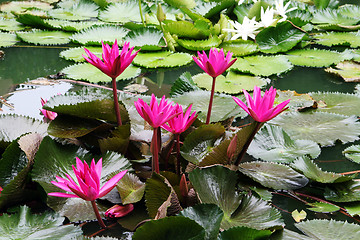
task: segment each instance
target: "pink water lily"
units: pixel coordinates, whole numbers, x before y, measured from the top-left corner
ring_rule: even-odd
[[[223,49],[219,50],[219,51],[215,48],[211,48],[209,52],[209,58],[207,55],[204,51],[202,53],[198,52],[198,58],[194,56],[193,55],[193,59],[197,65],[201,68],[208,74],[212,77],[215,78],[220,75],[235,63],[236,59],[231,60],[233,54],[229,51],[225,57],[225,55]]]
[[[41,113],[43,114],[45,118],[52,120],[53,120],[57,117],[57,113],[55,112],[49,111],[44,109],[40,109]],[[41,103],[43,107],[47,102],[47,99],[43,100],[45,99],[41,98]]]
[[[268,90],[266,90],[263,97],[261,95],[261,91],[259,87],[255,86],[253,93],[253,99],[250,95],[246,90],[243,90],[245,96],[247,101],[247,105],[239,99],[233,96],[234,101],[253,118],[256,122],[265,122],[270,120],[275,117],[283,111],[287,109],[286,105],[290,102],[290,99],[283,102],[279,104],[274,107],[274,102],[276,95],[276,89],[272,87]]]
[[[174,108],[174,111],[179,114],[175,117],[171,119],[166,123],[161,125],[162,128],[174,134],[178,134],[183,132],[187,130],[196,119],[197,115],[196,116],[196,112],[191,113],[192,104],[189,106],[185,113],[183,113],[182,105],[176,104]]]

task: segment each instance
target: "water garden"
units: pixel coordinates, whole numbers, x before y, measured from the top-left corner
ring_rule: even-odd
[[[156,1],[114,0],[46,0],[0,2],[0,239],[219,239],[360,239],[360,183],[358,179],[360,156],[359,90],[360,68],[360,7],[358,1],[316,0],[160,0]]]

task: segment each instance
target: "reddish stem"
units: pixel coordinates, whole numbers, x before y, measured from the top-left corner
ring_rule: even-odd
[[[165,169],[167,172],[168,168],[168,164],[169,158],[171,154],[175,144],[175,140],[173,140],[169,151],[167,153],[165,161]]]
[[[95,200],[93,201],[91,201],[92,206],[95,213],[97,219],[100,226],[105,229],[107,228],[102,219],[100,215],[99,211],[95,202]]]
[[[212,107],[214,94],[215,90],[215,83],[216,77],[213,77],[212,87],[211,92],[210,100],[208,108],[207,116],[206,120],[206,124],[209,124],[210,122],[211,111]]]
[[[120,109],[118,101],[117,89],[116,82],[116,78],[112,78],[113,97],[114,101],[114,105],[116,117],[118,125],[119,126],[123,125],[122,124],[121,116],[120,113]]]
[[[151,145],[151,151],[153,155],[152,164],[152,170],[159,174],[159,154],[161,147],[161,131],[160,127],[158,127],[153,129],[153,135]]]

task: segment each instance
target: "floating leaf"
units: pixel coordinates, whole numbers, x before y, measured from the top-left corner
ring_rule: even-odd
[[[222,41],[221,40],[218,36],[214,36],[210,38],[205,40],[194,40],[182,39],[178,39],[176,40],[178,44],[186,49],[194,51],[196,51],[205,50],[203,51],[209,50],[214,47],[218,47]]]
[[[316,202],[308,204],[312,207],[306,209],[316,212],[326,213],[335,212],[341,209],[337,206],[336,205],[323,202]]]
[[[93,83],[106,82],[110,82],[113,80],[112,79],[97,68],[89,63],[81,63],[79,64],[71,65],[67,67],[60,71],[63,72],[69,78],[77,80],[86,80]],[[119,75],[116,79],[116,81],[123,80],[131,79],[136,77],[140,75],[141,71],[141,69],[132,65],[131,65],[125,69],[123,73]]]
[[[195,82],[194,82],[190,73],[188,72],[184,72],[184,73],[180,75],[178,79],[174,82],[173,86],[171,87],[170,96],[174,96],[181,95],[186,92],[188,92],[200,90],[200,88],[196,86]]]
[[[71,60],[77,62],[84,62],[86,61],[82,55],[83,55],[87,56],[84,50],[84,47],[78,47],[74,48],[70,48],[66,50],[60,52],[60,57],[61,57],[67,60]],[[94,54],[101,59],[102,59],[102,47],[94,47],[88,46],[90,47],[85,47]]]
[[[319,146],[315,142],[308,140],[292,140],[288,134],[279,126],[265,125],[255,136],[253,141],[251,143],[247,152],[255,158],[259,158],[266,161],[277,162],[284,162],[288,163],[294,161],[295,158],[300,156],[309,155],[313,158],[317,158],[320,154],[321,151]]]
[[[231,69],[247,73],[250,73],[259,76],[269,76],[275,74],[280,74],[288,71],[292,69],[293,65],[289,61],[286,56],[282,55],[272,56],[263,56],[255,56],[240,58],[232,65]]]
[[[2,18],[0,16],[0,30],[7,31],[17,31],[24,30],[25,28],[25,26],[14,19],[10,19]],[[3,36],[0,38],[3,39]]]
[[[130,45],[139,48],[141,48],[141,51],[158,51],[162,49],[165,45],[165,43],[163,39],[163,33],[160,31],[156,29],[152,28],[140,28],[142,29],[134,30],[128,33],[124,39],[124,41],[126,41],[130,42]]]
[[[210,33],[206,32],[208,31],[203,31],[195,27],[193,23],[186,21],[175,21],[165,20],[164,29],[172,34],[174,34],[178,36],[179,37],[189,38],[198,39],[204,39],[208,38]]]
[[[318,104],[318,108],[316,109],[317,111],[334,113],[346,115],[350,116],[351,115],[360,115],[359,111],[358,110],[360,107],[360,96],[354,94],[334,92],[312,92],[314,93],[309,93],[309,94],[312,98],[318,102],[322,102],[325,104]]]
[[[245,240],[243,239],[250,240],[265,239],[269,238],[272,233],[270,230],[258,230],[246,227],[233,227],[229,229],[221,232],[218,238],[218,240]]]
[[[54,19],[47,19],[43,21],[48,24],[53,28],[60,29],[66,31],[73,32],[77,32],[87,28],[93,27],[98,25],[102,25],[105,23],[98,21],[84,21],[78,22],[62,20]]]
[[[295,65],[310,67],[327,67],[333,64],[336,64],[340,62],[349,58],[346,54],[339,53],[335,51],[322,50],[318,49],[302,49],[300,50],[295,50],[288,52],[287,53],[287,58]]]
[[[359,163],[360,163],[360,145],[352,145],[348,147],[342,152],[344,154],[347,159],[349,159],[354,162]]]
[[[316,142],[323,146],[329,146],[334,145],[335,141],[338,140],[342,141],[343,143],[352,142],[359,139],[360,131],[360,124],[355,116],[347,116],[324,112],[302,113],[294,112],[280,115],[270,121],[270,124],[281,126],[293,139],[308,139]]]
[[[289,99],[291,100],[287,106],[292,110],[302,110],[308,108],[316,108],[316,103],[314,99],[308,94],[300,94],[294,91],[290,91],[290,90],[285,91],[277,90],[277,95],[275,99],[274,104],[280,104],[280,103]]]
[[[165,218],[162,219],[154,220],[147,222],[136,230],[136,231],[132,237],[133,240],[141,240],[145,239],[150,240],[165,240],[170,239],[174,240],[197,239],[204,239],[205,235],[205,232],[203,228],[193,220],[182,216],[174,216]]]
[[[19,38],[24,41],[30,43],[38,45],[57,45],[66,44],[70,42],[70,38],[71,34],[60,31],[48,31],[32,30],[34,31],[24,32],[18,32],[16,33]]]
[[[175,7],[176,8],[181,8],[183,7],[188,8],[190,9],[195,7],[196,5],[195,1],[193,0],[165,0],[163,1],[170,5]]]
[[[213,240],[217,239],[218,233],[219,233],[220,225],[222,219],[224,215],[222,211],[217,205],[213,204],[198,204],[192,207],[189,207],[180,212],[179,215],[186,217],[193,220],[205,229],[205,239],[208,240]]]
[[[55,213],[46,212],[42,214],[32,214],[30,208],[26,206],[20,206],[17,212],[10,215],[4,213],[0,218],[0,240],[17,239],[22,239],[26,240],[35,239],[58,239],[60,240],[71,239],[82,236],[82,231],[79,226],[75,226],[71,224],[66,225],[62,225],[65,219],[64,217],[59,216],[59,214]]]
[[[272,53],[285,52],[291,49],[299,43],[304,37],[305,33],[294,27],[293,27],[291,23],[287,22],[283,22],[278,24],[274,27],[268,27],[263,30],[257,34],[256,39],[260,51],[266,53]]]
[[[348,213],[352,216],[358,215],[359,217],[360,213],[360,204],[358,203],[350,203],[344,206],[344,207]]]
[[[347,61],[343,61],[345,62],[341,62],[336,65],[335,68],[329,68],[325,69],[325,71],[338,75],[344,79],[346,83],[347,82],[360,82],[360,64],[353,62]]]
[[[260,230],[283,225],[280,213],[275,209],[268,205],[268,203],[253,196],[241,196],[235,189],[237,181],[237,174],[233,171],[221,166],[215,166],[201,169],[196,169],[189,173],[189,178],[197,193],[202,203],[212,203],[218,205],[224,213],[224,216],[220,227],[226,230],[235,226],[243,226]]]
[[[224,51],[230,51],[232,52],[234,56],[242,56],[249,55],[258,51],[258,49],[257,44],[252,41],[239,39],[240,40],[235,40],[223,42],[219,47],[224,49]]]
[[[128,21],[137,22],[142,22],[139,9],[139,4],[135,1],[128,1],[124,2],[119,2],[111,4],[108,5],[105,10],[99,12],[99,19],[106,22],[123,23],[130,22]],[[144,15],[147,11],[146,12],[146,7],[143,3],[141,6]]]
[[[121,43],[123,38],[127,34],[127,30],[123,28],[116,26],[100,26],[98,27],[93,27],[83,30],[78,33],[76,33],[71,36],[71,40],[77,43],[84,45],[97,45],[101,46],[101,42],[103,41],[104,43],[113,44],[116,38],[119,43]]]
[[[123,204],[135,203],[141,200],[144,194],[145,188],[145,183],[141,182],[139,178],[134,174],[130,173],[127,173],[118,183],[116,187],[119,192],[121,199]]]
[[[344,182],[330,185],[325,188],[325,190],[324,197],[328,200],[336,202],[353,202],[360,201],[360,182],[358,181],[351,180],[351,181]]]
[[[171,67],[177,67],[189,64],[192,60],[192,58],[190,54],[184,53],[175,53],[168,51],[163,51],[161,52],[142,53],[140,51],[133,62],[134,65],[138,65],[142,67],[149,68]]]
[[[360,13],[360,7],[356,5],[352,4],[345,4],[341,6],[339,6],[338,10],[341,15],[346,16],[352,18],[358,18],[358,17]]]
[[[288,166],[276,163],[264,162],[257,161],[255,162],[243,163],[239,165],[239,171],[264,186],[270,188],[277,190],[283,189],[288,190],[298,189],[303,187],[307,185],[308,179],[302,175],[298,173]]]
[[[9,47],[15,45],[17,42],[17,38],[16,34],[10,33],[6,33],[0,32],[0,47]]]
[[[303,210],[300,211],[300,213],[297,209],[295,210],[291,213],[291,214],[293,218],[296,222],[300,222],[302,220],[306,219],[307,213]]]
[[[356,18],[352,18],[342,15],[338,10],[334,9],[330,9],[326,8],[328,9],[319,10],[314,13],[311,22],[315,24],[333,24],[346,25],[344,26],[350,25],[354,25],[360,21]]]
[[[338,174],[333,172],[329,172],[321,170],[310,158],[306,157],[301,157],[297,159],[290,165],[294,168],[299,171],[303,174],[308,178],[314,181],[322,183],[334,183],[350,181],[352,179],[356,176],[356,174],[352,175],[346,175]]]
[[[231,96],[223,94],[215,94],[212,109],[210,122],[216,122],[225,120],[231,117],[238,116],[244,117],[247,115],[245,111],[242,110],[233,100]],[[193,103],[192,110],[197,111],[198,115],[198,119],[205,122],[208,107],[210,96],[210,92],[198,90],[199,91],[193,91],[185,93],[176,97],[172,98],[174,102],[178,103],[184,106],[188,106]]]
[[[53,17],[54,18],[65,20],[73,20],[71,21],[80,20],[88,20],[92,18],[94,18],[98,16],[98,12],[99,6],[92,2],[80,1],[73,3],[73,5],[69,8],[58,8],[48,11],[49,16]]]
[[[49,4],[44,2],[36,1],[13,1],[9,2],[1,4],[0,9],[0,11],[5,12],[9,12],[7,13],[14,12],[21,12],[25,11],[29,9],[39,9],[47,11],[48,10],[52,9],[52,6]]]
[[[254,90],[254,86],[257,86],[261,88],[266,86],[268,83],[268,79],[252,76],[242,74],[238,74],[232,71],[229,71],[226,76],[220,75],[216,78],[215,89],[216,92],[223,92],[231,94],[241,93],[243,89],[250,91]],[[213,78],[205,73],[201,73],[193,76],[193,80],[199,87],[204,88],[210,91],[212,88],[212,84]]]
[[[316,39],[316,43],[330,47],[334,45],[350,45],[350,47],[355,48],[356,48],[360,46],[360,42],[359,37],[360,32],[356,32],[330,32],[312,35]]]

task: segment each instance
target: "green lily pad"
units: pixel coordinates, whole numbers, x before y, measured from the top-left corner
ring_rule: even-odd
[[[358,23],[359,22],[358,18],[353,18],[346,16],[342,15],[340,11],[335,9],[331,9],[327,8],[328,9],[319,10],[314,13],[311,22],[315,24],[335,24],[348,26],[349,25],[354,25]]]
[[[85,21],[77,22],[64,20],[52,19],[47,19],[43,21],[49,25],[53,28],[65,31],[72,32],[77,32],[83,30],[87,28],[103,25],[105,23],[98,21]]]
[[[268,239],[272,233],[270,230],[258,230],[250,228],[244,227],[233,227],[229,229],[224,231],[219,234],[218,240],[244,240],[242,239],[251,240],[264,239]]]
[[[301,157],[297,159],[291,164],[292,167],[301,172],[308,178],[314,181],[322,183],[334,183],[350,181],[352,179],[356,176],[356,174],[352,175],[346,175],[338,174],[333,172],[329,172],[321,170],[310,158],[306,157]]]
[[[99,6],[92,2],[80,1],[74,3],[71,7],[67,8],[58,8],[48,11],[49,16],[53,17],[54,18],[65,20],[73,20],[71,21],[80,20],[89,20],[98,16],[98,12]]]
[[[222,48],[226,51],[231,51],[233,54],[233,56],[242,56],[249,55],[253,53],[256,53],[258,50],[257,44],[252,41],[248,40],[245,40],[239,39],[237,40],[227,41],[220,44],[219,48]]]
[[[177,67],[186,65],[192,62],[192,58],[190,54],[184,53],[175,53],[168,51],[163,51],[161,52],[157,52],[145,53],[139,52],[135,59],[134,58],[133,64],[136,65],[147,68],[156,68],[163,67],[167,68],[172,67]]]
[[[356,163],[360,163],[360,145],[352,145],[348,147],[341,153],[344,154],[346,158]]]
[[[307,185],[308,179],[304,176],[298,173],[288,166],[276,163],[255,161],[256,162],[243,163],[239,165],[239,171],[264,186],[270,188],[277,190],[283,189],[288,190],[298,189],[303,187]]]
[[[116,187],[120,195],[123,204],[135,203],[141,200],[144,194],[145,190],[145,183],[141,182],[139,178],[134,174],[130,173],[127,173],[118,183]]]
[[[190,73],[191,72],[184,72],[184,73],[180,75],[178,79],[174,82],[173,86],[171,87],[170,96],[174,97],[175,96],[181,95],[187,92],[195,91],[200,90],[200,88],[196,86],[195,82],[193,81],[192,76]]]
[[[7,31],[20,31],[25,29],[27,27],[25,26],[14,19],[10,19],[2,18],[0,16],[0,30]],[[0,38],[3,39],[3,37]]]
[[[205,229],[205,239],[210,240],[216,240],[219,232],[220,226],[221,221],[224,215],[222,211],[217,205],[213,204],[198,204],[193,207],[188,207],[178,214],[193,220]]]
[[[215,94],[214,97],[212,109],[211,114],[210,122],[217,122],[225,120],[232,117],[243,117],[247,116],[246,112],[244,111],[235,103],[230,95],[220,94]],[[180,104],[184,106],[188,106],[193,103],[192,110],[197,111],[198,115],[198,119],[205,122],[207,113],[210,96],[210,92],[198,90],[199,91],[193,91],[185,93],[176,97],[172,98],[173,101]]]
[[[280,212],[273,208],[265,201],[258,199],[253,196],[242,196],[236,190],[237,176],[236,172],[230,170],[222,166],[214,166],[201,169],[200,168],[196,169],[189,173],[189,178],[197,193],[202,203],[210,203],[218,205],[224,213],[224,216],[221,223],[221,228],[225,229],[225,230],[235,226],[243,226],[260,230],[283,225]]]
[[[360,80],[360,64],[358,63],[353,62],[349,61],[343,61],[345,62],[341,62],[336,65],[335,68],[328,68],[324,70],[326,71],[335,74],[341,77],[346,81],[344,82],[359,82]]]
[[[350,59],[348,55],[334,51],[315,49],[302,49],[300,50],[294,50],[286,53],[288,58],[292,64],[300,66],[313,67],[327,67],[333,64],[336,64],[344,60]]]
[[[218,36],[214,36],[210,38],[205,40],[195,40],[181,39],[177,39],[176,42],[181,46],[186,49],[194,51],[199,51],[203,50],[205,51],[209,50],[214,47],[218,47],[222,41],[221,40]]]
[[[323,112],[328,112],[345,115],[351,116],[352,115],[360,115],[358,109],[359,107],[360,109],[360,96],[354,94],[334,92],[316,92],[314,93],[309,93],[309,94],[312,98],[318,102],[323,102],[323,104],[318,104],[318,108],[315,110]]]
[[[335,141],[339,140],[344,143],[351,142],[359,139],[360,131],[360,124],[355,116],[347,116],[323,112],[316,112],[307,114],[295,112],[290,114],[290,113],[279,115],[268,123],[280,126],[294,139],[308,139],[318,143],[322,146],[329,146],[334,145]]]
[[[41,239],[58,239],[60,240],[71,239],[82,236],[82,232],[81,227],[72,225],[73,224],[66,225],[62,225],[65,219],[65,218],[56,213],[46,212],[42,214],[32,214],[30,208],[26,206],[20,206],[16,213],[12,213],[11,215],[3,214],[0,218],[0,240],[24,239],[22,240]]]
[[[194,240],[199,239],[204,239],[205,235],[205,230],[198,224],[194,220],[181,216],[174,216],[156,220],[152,220],[147,222],[136,230],[136,231],[132,237],[133,240],[141,240],[145,239],[150,240],[168,240],[166,239],[179,240],[192,239]]]
[[[12,33],[8,33],[0,32],[0,47],[9,47],[14,45],[18,42],[17,39],[17,35]]]
[[[71,34],[60,31],[48,31],[32,30],[34,31],[26,32],[17,32],[16,35],[23,41],[37,45],[60,45],[69,43]]]
[[[124,41],[126,41],[130,42],[131,46],[135,46],[137,48],[141,48],[141,51],[158,51],[165,47],[165,43],[163,37],[163,33],[160,31],[156,29],[152,28],[141,28],[141,29],[130,31],[124,39]]]
[[[108,152],[101,156],[94,156],[84,149],[82,149],[74,145],[63,145],[54,141],[49,137],[45,137],[42,142],[35,158],[34,166],[32,172],[32,179],[40,184],[46,193],[53,192],[65,192],[54,185],[50,182],[56,180],[55,176],[65,177],[65,173],[76,179],[72,167],[75,163],[75,158],[77,157],[90,163],[93,158],[97,161],[102,157],[103,165],[101,181],[101,185],[104,185],[110,175],[115,172],[119,172],[126,169],[131,169],[131,165],[129,161],[121,155],[113,152]],[[69,218],[72,221],[96,219],[90,203],[80,198],[64,198],[48,196],[47,202],[50,207]],[[107,210],[103,208],[100,210]]]
[[[250,91],[254,89],[254,86],[257,86],[261,88],[266,86],[270,80],[258,77],[241,74],[238,74],[232,71],[229,71],[226,76],[220,75],[216,78],[215,89],[216,92],[222,92],[230,94],[234,94],[241,93],[243,89]],[[194,76],[193,77],[194,82],[200,87],[206,89],[210,91],[212,88],[212,83],[213,79],[207,73],[201,73]]]
[[[314,99],[308,94],[300,94],[294,91],[290,91],[290,90],[285,91],[277,90],[277,95],[274,101],[274,104],[280,104],[280,103],[289,99],[291,100],[287,106],[288,106],[290,110],[303,110],[309,108],[316,108],[316,103]]]
[[[314,220],[299,222],[301,223],[295,223],[295,226],[302,232],[313,239],[330,239],[345,240],[351,238],[355,239],[360,238],[360,225],[356,224],[340,221],[321,219],[314,219]]]
[[[54,28],[46,22],[45,21],[43,17],[41,16],[34,15],[25,13],[26,14],[16,14],[16,20],[21,23],[27,26],[31,26],[35,28],[48,29],[49,29],[53,30]]]
[[[352,216],[356,216],[355,215],[359,216],[360,214],[360,204],[358,203],[348,203],[350,204],[346,204],[344,207],[348,213]]]
[[[278,24],[274,27],[268,27],[263,30],[256,35],[256,41],[258,45],[261,52],[267,53],[271,53],[286,52],[296,46],[304,37],[305,33],[294,27],[291,23],[287,22],[283,22]]]
[[[67,60],[71,60],[77,62],[84,62],[86,61],[82,55],[83,55],[87,56],[85,52],[84,47],[77,47],[75,48],[70,48],[66,50],[60,52],[59,56]],[[101,59],[102,59],[102,47],[96,47],[88,46],[90,47],[85,47],[94,54]]]
[[[24,116],[12,115],[0,115],[0,147],[5,148],[14,140],[26,133],[38,133],[42,136],[45,136],[47,133],[48,124],[41,121],[30,118]]]
[[[38,9],[42,10],[47,11],[53,8],[49,3],[42,2],[38,1],[13,1],[9,2],[1,4],[0,9],[0,11],[5,12],[9,12],[7,13],[14,12],[22,12],[29,9]]]
[[[205,39],[209,37],[210,33],[207,31],[202,30],[196,27],[193,23],[186,21],[175,21],[165,20],[164,23],[164,29],[172,34],[174,34],[178,36],[179,37],[197,39]]]
[[[166,2],[168,4],[177,8],[181,8],[183,7],[191,9],[195,7],[196,5],[195,1],[193,0],[164,0],[164,2]]]
[[[112,79],[97,68],[89,63],[78,63],[80,64],[71,65],[67,67],[60,71],[63,72],[69,78],[77,80],[85,80],[93,83],[106,82],[110,82],[113,80]],[[140,75],[141,71],[141,69],[132,65],[131,65],[125,69],[123,73],[119,75],[116,79],[117,81],[122,80],[126,80],[134,78]]]
[[[268,56],[264,56],[258,55],[260,56],[255,56],[240,58],[232,65],[231,69],[247,73],[251,73],[257,76],[269,76],[275,74],[280,74],[288,71],[292,69],[293,65],[289,61],[286,56],[282,55]]]
[[[360,201],[360,182],[358,181],[351,180],[351,181],[344,182],[330,185],[325,188],[324,196],[327,200],[335,202],[355,202]]]
[[[108,5],[105,10],[100,11],[99,15],[99,19],[106,22],[121,23],[125,23],[130,21],[135,22],[139,22],[143,21],[141,19],[138,2],[134,1],[127,1],[123,2],[119,2],[111,4]],[[147,11],[146,5],[142,4],[141,7],[144,15]]]
[[[97,27],[93,27],[86,29],[83,30],[78,33],[76,33],[71,36],[71,40],[82,45],[97,45],[101,46],[102,42],[109,44],[113,44],[116,38],[119,44],[121,44],[123,39],[127,33],[127,32],[128,31],[123,28],[116,26],[101,26]]]
[[[314,202],[316,203],[307,204],[311,206],[311,207],[306,209],[316,212],[326,213],[335,212],[341,209],[337,206],[336,205],[330,204],[323,202]]]
[[[289,135],[279,126],[265,125],[255,136],[249,147],[247,153],[251,155],[256,158],[259,158],[266,161],[290,163],[297,157],[309,155],[313,158],[317,158],[320,154],[321,151],[319,146],[314,142],[310,140],[295,140],[291,139]]]
[[[359,35],[359,31],[357,32],[330,32],[312,35],[316,39],[316,43],[319,44],[331,47],[331,46],[338,45],[350,45],[350,47],[355,48],[359,47],[360,45]]]
[[[360,7],[356,5],[352,4],[346,4],[339,6],[338,10],[341,14],[342,15],[352,18],[358,18],[358,17],[360,13]]]
[[[224,1],[204,2],[197,2],[197,4],[195,8],[193,9],[192,10],[196,12],[200,15],[204,16],[206,18],[210,18],[219,13],[225,9],[229,8],[235,5],[237,3],[233,0],[224,0]]]

